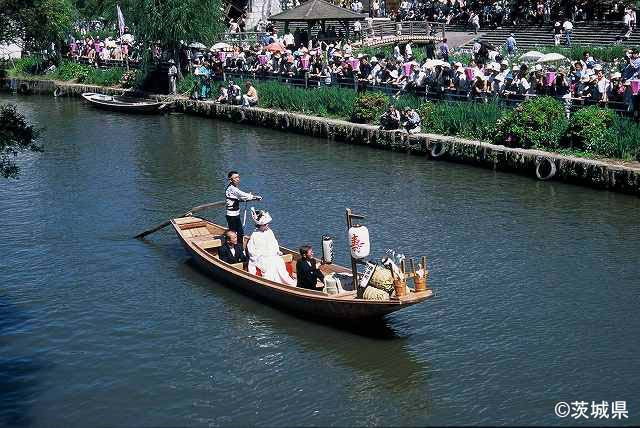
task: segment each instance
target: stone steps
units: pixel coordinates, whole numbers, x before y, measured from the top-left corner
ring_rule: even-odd
[[[485,29],[481,29],[482,34],[480,39],[498,46],[503,46],[511,33],[514,33],[520,51],[529,50],[538,46],[553,46],[554,42],[552,26],[547,25],[540,28],[534,25],[525,27],[521,26],[516,27],[510,26],[506,26],[495,30]],[[614,44],[617,36],[622,36],[625,32],[625,28],[622,24],[610,23],[602,24],[577,24],[572,35],[572,43],[576,45],[610,45]],[[640,32],[637,31],[632,33],[629,39],[621,41],[624,46],[636,46],[640,45]],[[464,31],[464,26],[458,25],[447,26],[447,31]],[[472,42],[464,46],[465,47],[472,47]],[[470,33],[468,28],[466,31]]]

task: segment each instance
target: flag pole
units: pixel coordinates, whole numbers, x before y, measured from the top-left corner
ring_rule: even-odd
[[[118,26],[120,37],[121,51],[122,49],[123,41],[123,37],[125,26],[124,17],[118,2],[116,5],[117,12]],[[129,55],[129,50],[127,47],[127,54],[125,58],[126,70],[129,71],[129,63],[128,59]]]

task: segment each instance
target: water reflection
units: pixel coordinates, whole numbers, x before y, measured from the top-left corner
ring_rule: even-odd
[[[362,377],[368,379],[368,384],[384,388],[391,392],[420,395],[426,406],[430,402],[423,397],[430,397],[428,381],[430,377],[431,363],[415,356],[409,349],[410,339],[407,330],[399,331],[387,318],[361,325],[345,323],[340,325],[310,321],[266,305],[262,302],[243,295],[213,280],[201,271],[189,259],[177,265],[179,275],[185,275],[191,284],[204,294],[223,301],[223,305],[233,315],[233,323],[239,331],[256,330],[273,332],[273,336],[284,335],[294,340],[306,352],[326,358],[337,359],[340,364],[353,370]]]
[[[0,336],[2,340],[0,347],[0,405],[0,426],[28,426],[33,422],[32,413],[32,404],[41,391],[41,381],[44,372],[47,368],[41,357],[32,351],[15,352],[20,348],[15,346],[27,329],[30,320],[25,311],[20,309],[5,296],[0,296]]]

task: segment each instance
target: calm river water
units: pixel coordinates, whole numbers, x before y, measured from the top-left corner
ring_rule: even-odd
[[[420,158],[184,115],[141,117],[100,112],[76,100],[2,95],[0,101],[13,103],[43,130],[44,153],[24,156],[19,181],[0,180],[0,381],[0,425],[64,426],[379,425],[509,424],[514,425],[599,425],[601,421],[556,417],[553,407],[560,401],[626,401],[630,424],[640,425],[640,199]],[[262,194],[280,242],[292,247],[311,241],[318,251],[321,234],[335,235],[339,263],[347,261],[344,216],[346,206],[367,215],[375,256],[389,248],[429,258],[435,299],[388,317],[377,335],[362,335],[298,319],[222,287],[197,271],[169,228],[141,242],[130,236],[195,205],[221,199],[227,169],[240,169],[244,188]],[[209,215],[223,222],[221,211]]]

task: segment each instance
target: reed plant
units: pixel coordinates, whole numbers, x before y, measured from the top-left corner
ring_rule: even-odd
[[[197,82],[195,77],[191,74],[187,74],[182,76],[184,77],[178,81],[176,85],[176,89],[178,94],[189,95],[188,93],[193,89]],[[215,94],[215,90],[213,87],[214,91]]]
[[[571,47],[553,46],[541,46],[534,49],[544,54],[549,53],[559,53],[571,60],[576,61],[582,59],[585,51],[588,51],[592,57],[598,61],[608,63],[612,63],[617,59],[619,60],[625,57],[627,47],[619,45],[601,46],[577,45],[572,45]]]
[[[628,118],[622,117],[616,115],[612,127],[614,131],[615,138],[614,141],[615,148],[613,154],[614,157],[626,160],[636,160],[640,161],[640,124]]]
[[[423,103],[418,110],[422,120],[422,130],[425,132],[489,141],[495,132],[496,123],[509,109],[498,101],[485,103],[467,102],[442,102],[438,103],[428,102]]]
[[[36,74],[40,72],[45,68],[43,59],[32,56],[29,56],[13,60],[13,67],[8,70],[8,74],[13,77],[23,77]]]
[[[103,69],[96,68],[92,66],[84,64],[80,64],[72,61],[63,61],[49,77],[60,80],[67,81],[73,80],[77,82],[102,86],[113,86],[119,84],[124,73],[124,69],[118,67]]]
[[[292,87],[276,82],[255,82],[254,85],[259,95],[259,106],[262,107],[313,115],[346,119],[350,117],[354,103],[356,99],[356,94],[354,90],[344,88],[323,86],[309,89]]]

